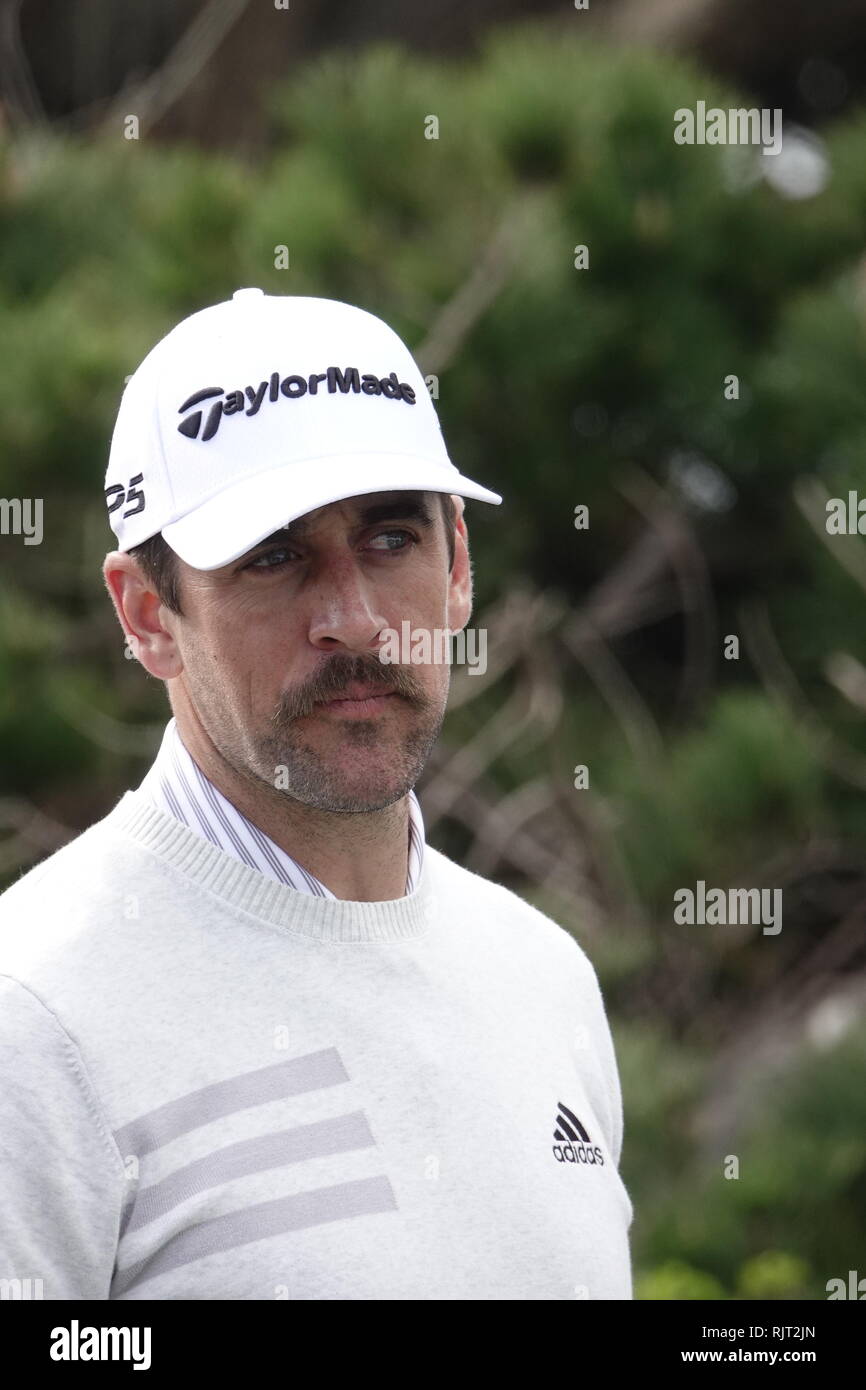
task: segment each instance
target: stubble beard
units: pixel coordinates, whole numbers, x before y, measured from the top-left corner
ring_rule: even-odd
[[[377,811],[401,799],[417,783],[443,726],[449,684],[440,692],[428,692],[410,667],[381,664],[376,657],[337,655],[300,689],[285,694],[272,715],[270,731],[255,738],[251,750],[257,774],[281,800],[287,797],[317,810],[350,813]],[[325,716],[323,720],[337,736],[341,751],[329,758],[297,724],[313,712],[319,700],[340,693],[354,681],[388,686],[415,715],[409,728],[396,735],[389,731],[389,714],[372,715],[369,719],[338,720]],[[362,756],[363,769],[347,777],[346,766],[354,749]]]

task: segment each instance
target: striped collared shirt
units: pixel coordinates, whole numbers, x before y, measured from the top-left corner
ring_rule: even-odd
[[[336,896],[241,813],[202,772],[184,745],[173,717],[167,725],[157,757],[139,788],[156,806],[229,854],[268,877],[283,883],[300,892],[332,899]],[[414,892],[422,869],[425,834],[420,805],[414,791],[409,792],[409,838],[406,894]]]

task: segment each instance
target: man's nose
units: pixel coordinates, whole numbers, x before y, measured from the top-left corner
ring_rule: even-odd
[[[310,597],[311,611],[309,626],[309,639],[314,645],[327,646],[338,643],[358,651],[368,651],[374,648],[379,634],[387,620],[379,609],[372,587],[353,562],[344,560],[331,561],[323,567]]]

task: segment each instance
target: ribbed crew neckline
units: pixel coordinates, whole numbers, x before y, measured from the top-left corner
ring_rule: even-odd
[[[136,789],[127,792],[99,824],[105,830],[123,833],[229,908],[239,910],[276,927],[323,942],[388,942],[427,935],[435,922],[435,906],[431,884],[433,848],[427,844],[421,878],[414,892],[397,899],[372,902],[324,899],[305,894],[268,877],[240,861],[152,804]]]

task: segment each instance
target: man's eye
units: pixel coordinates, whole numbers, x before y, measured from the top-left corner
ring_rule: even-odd
[[[285,548],[276,548],[263,552],[244,568],[255,570],[271,570],[281,568],[288,561],[279,558],[287,556],[294,553]]]
[[[406,543],[414,541],[414,536],[409,532],[405,530],[390,530],[392,531],[382,532],[373,537],[373,541],[384,539],[389,541],[395,538],[399,541],[404,542],[404,544],[393,545],[389,544],[383,548],[387,550],[400,550],[406,548]]]

